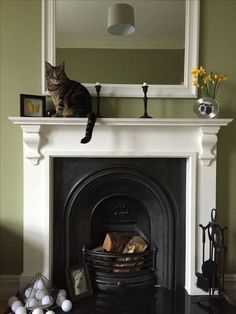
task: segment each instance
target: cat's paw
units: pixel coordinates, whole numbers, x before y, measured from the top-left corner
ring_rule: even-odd
[[[63,117],[61,113],[56,112],[52,117],[56,117],[54,118],[59,117]]]
[[[81,143],[84,144],[88,143],[91,139],[91,136],[85,136],[82,140],[81,138]]]

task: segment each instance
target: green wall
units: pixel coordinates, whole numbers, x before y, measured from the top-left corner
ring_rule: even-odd
[[[1,41],[0,60],[0,73],[1,77],[0,100],[1,111],[0,120],[1,136],[0,141],[1,145],[0,154],[0,172],[1,174],[0,193],[0,265],[1,273],[6,274],[10,273],[14,274],[22,272],[22,227],[23,187],[22,133],[20,128],[12,125],[8,119],[8,116],[16,116],[20,114],[19,93],[37,94],[41,93],[40,89],[41,83],[40,77],[41,65],[41,4],[40,0],[32,0],[17,1],[0,0],[1,14],[0,37]]]
[[[0,244],[1,248],[0,261],[0,269],[2,274],[16,274],[22,272],[22,216],[23,200],[22,195],[23,191],[22,148],[22,133],[20,128],[11,124],[6,117],[19,115],[19,93],[37,94],[41,93],[40,73],[41,69],[41,0],[0,0],[1,25],[0,30],[1,45],[0,50],[0,114],[0,125],[1,131],[0,136],[0,171],[1,175],[0,188]],[[218,99],[221,105],[220,118],[236,118],[235,92],[236,88],[236,42],[235,38],[236,20],[236,0],[205,0],[201,2],[200,63],[209,69],[220,71],[228,75],[229,80],[225,82],[220,91]],[[221,224],[228,226],[227,246],[228,246],[227,273],[236,273],[236,195],[235,191],[236,181],[236,121],[221,130],[218,145],[218,166],[217,205]],[[151,99],[149,103],[149,113],[155,117],[195,117],[193,113],[193,99]],[[111,98],[101,100],[101,111],[107,117],[139,117],[143,112],[142,99],[119,99]]]

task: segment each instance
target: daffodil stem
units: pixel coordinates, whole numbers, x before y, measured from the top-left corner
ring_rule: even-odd
[[[214,100],[219,89],[221,81],[217,81],[214,92],[214,98],[213,96]],[[217,83],[218,83],[218,84],[217,85]]]

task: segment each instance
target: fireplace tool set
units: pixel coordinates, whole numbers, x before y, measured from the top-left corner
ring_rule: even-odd
[[[213,296],[218,291],[218,295],[222,295],[224,290],[224,281],[225,263],[226,247],[224,244],[224,232],[228,227],[221,228],[217,222],[217,214],[216,209],[212,209],[211,214],[211,220],[205,227],[201,224],[199,225],[202,230],[202,255],[203,259],[202,268],[202,273],[196,273],[197,279],[197,287],[209,293],[209,296]],[[206,259],[206,243],[209,247],[208,259]]]

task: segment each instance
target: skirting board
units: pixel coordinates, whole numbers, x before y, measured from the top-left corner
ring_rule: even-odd
[[[235,290],[235,296],[236,294],[236,274],[225,274],[225,283],[224,287],[226,291],[231,290]]]
[[[4,301],[8,300],[8,298],[14,295],[19,291],[20,281],[20,275],[0,275],[0,301]]]
[[[0,301],[5,301],[10,297],[14,295],[18,292],[20,285],[20,275],[0,275]],[[235,290],[236,292],[236,274],[226,274],[225,277],[225,289],[226,291],[231,290]]]

